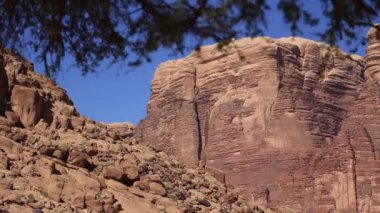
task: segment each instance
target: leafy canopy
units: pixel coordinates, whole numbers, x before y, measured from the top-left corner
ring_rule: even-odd
[[[266,25],[266,15],[271,8],[266,0],[167,0],[37,0],[0,0],[0,44],[15,51],[29,48],[37,53],[40,60],[44,62],[47,75],[55,73],[60,69],[61,63],[65,55],[73,56],[77,65],[81,70],[83,74],[90,72],[99,66],[102,61],[109,60],[113,63],[124,60],[130,65],[135,66],[145,61],[150,61],[150,54],[162,47],[171,49],[182,54],[186,47],[186,39],[189,35],[199,44],[192,47],[197,49],[204,39],[211,39],[223,46],[237,36],[253,36],[262,35]],[[379,19],[380,1],[376,0],[321,0],[321,13],[327,21],[324,31],[319,34],[322,40],[333,44],[338,40],[346,39],[349,43],[351,41],[364,40],[355,33],[358,28],[373,25],[373,20]],[[276,8],[283,14],[284,22],[289,25],[291,31],[294,35],[301,34],[300,23],[311,26],[317,25],[319,21],[318,17],[313,17],[312,12],[303,6],[308,1],[296,0],[280,0]]]

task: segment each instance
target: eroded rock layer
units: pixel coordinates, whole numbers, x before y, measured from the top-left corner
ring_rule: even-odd
[[[315,169],[320,174],[319,179],[326,183],[332,181],[333,183],[327,184],[323,194],[326,200],[330,200],[329,205],[335,205],[339,207],[352,210],[352,212],[380,212],[380,106],[380,62],[379,58],[380,54],[380,40],[379,25],[369,30],[368,37],[368,43],[366,61],[367,61],[364,72],[366,78],[366,82],[362,89],[358,98],[350,107],[337,137],[334,138],[332,145],[326,148],[326,152],[321,156],[322,160],[317,165]],[[334,197],[338,197],[338,202],[332,202]],[[336,164],[328,163],[332,161]]]
[[[378,37],[373,35],[374,29],[369,34],[369,42],[367,63],[359,56],[345,54],[339,50],[320,43],[300,38],[287,38],[275,39],[265,38],[241,39],[234,42],[222,51],[217,50],[215,45],[207,46],[183,59],[163,63],[158,67],[153,80],[147,117],[137,126],[137,137],[145,144],[162,148],[170,154],[190,164],[200,164],[229,185],[235,186],[241,194],[255,203],[262,203],[301,212],[309,211],[324,212],[331,210],[339,212],[347,211],[374,212],[380,211],[377,184],[379,176],[377,157],[377,138],[380,131],[378,114],[379,100],[378,74],[380,64],[378,60],[380,52]],[[347,140],[347,133],[352,137],[358,138]]]
[[[20,57],[0,48],[0,212],[18,213],[23,212],[101,212],[109,213],[122,212],[165,212],[169,213],[190,212],[260,212],[260,208],[250,208],[238,195],[227,190],[225,185],[219,182],[200,168],[191,169],[168,156],[164,152],[141,145],[132,138],[134,127],[127,123],[104,124],[93,121],[79,114],[64,90],[60,88],[52,81],[34,72],[32,65]]]

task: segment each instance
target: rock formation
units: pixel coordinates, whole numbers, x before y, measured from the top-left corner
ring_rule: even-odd
[[[338,206],[348,206],[352,209],[358,212],[380,212],[380,158],[380,75],[380,63],[379,59],[380,53],[380,38],[379,27],[378,26],[371,29],[367,36],[368,45],[367,49],[366,64],[364,71],[366,82],[363,86],[359,96],[355,102],[351,104],[338,135],[332,143],[333,145],[327,149],[320,163],[316,165],[316,171],[320,171],[321,176],[324,182],[330,180],[335,182],[335,189],[330,189],[329,197],[340,197]],[[328,161],[332,161],[332,157],[336,159],[342,159],[334,164],[329,165]],[[334,174],[328,174],[327,170],[334,171]]]
[[[133,139],[134,127],[126,123],[106,124],[93,121],[79,114],[64,90],[58,87],[53,81],[43,77],[33,71],[33,65],[20,57],[4,49],[0,49],[0,212],[18,213],[23,212],[103,212],[107,213],[122,212],[166,212],[170,213],[183,212],[260,212],[258,208],[251,209],[237,194],[226,190],[226,186],[215,179],[200,168],[188,168],[159,150],[140,145]]]
[[[380,89],[379,85],[380,75],[380,40],[375,27],[368,34],[368,54],[365,61],[359,56],[347,54],[328,45],[301,38],[289,38],[273,39],[264,37],[251,39],[250,38],[237,40],[221,51],[217,50],[216,45],[207,46],[183,59],[163,63],[158,67],[153,80],[147,117],[138,125],[136,137],[145,144],[161,148],[171,155],[191,165],[203,165],[219,179],[235,187],[246,198],[253,202],[299,212],[380,212],[380,178],[378,158],[380,149]]]

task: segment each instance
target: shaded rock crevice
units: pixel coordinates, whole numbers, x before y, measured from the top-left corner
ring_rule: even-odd
[[[352,162],[353,160],[351,167],[352,167],[352,171],[351,171],[353,176],[353,180],[355,192],[355,204],[356,212],[359,212],[358,203],[358,192],[357,179],[356,166],[356,162],[357,160],[354,148],[352,144],[353,138],[350,132],[351,131],[347,131],[347,138],[349,146],[352,156]]]
[[[364,127],[364,130],[366,134],[366,138],[367,136],[369,143],[370,141],[371,151],[373,155],[373,160],[377,160],[377,158],[376,154],[374,141],[372,137],[367,128],[368,127]]]
[[[198,152],[197,159],[198,157],[198,162],[200,162],[203,160],[202,158],[204,150],[205,152],[204,147],[208,146],[207,145],[207,143],[206,136],[204,142],[202,139],[202,134],[200,122],[198,110],[198,105],[195,101],[194,103],[194,107],[196,115],[196,119],[198,134],[197,132],[198,138]]]
[[[194,102],[194,106],[196,117],[195,116],[196,121],[196,125],[198,132],[197,134],[198,138],[198,162],[200,162],[204,159],[202,159],[203,153],[205,151],[204,147],[205,149],[207,142],[205,137],[205,140],[202,140],[202,132],[200,120],[199,115],[199,110],[197,102],[197,95],[199,92],[197,85],[197,70],[195,66],[194,67],[194,89],[193,87],[194,92],[194,96],[193,100]]]

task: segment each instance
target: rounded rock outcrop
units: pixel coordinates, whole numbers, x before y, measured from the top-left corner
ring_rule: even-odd
[[[369,31],[367,35],[367,42],[368,44],[366,54],[366,62],[365,75],[367,79],[371,79],[380,82],[380,24],[376,24],[376,25],[372,27]]]

